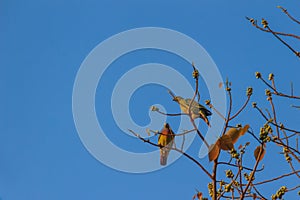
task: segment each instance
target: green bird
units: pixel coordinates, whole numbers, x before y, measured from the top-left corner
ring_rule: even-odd
[[[174,139],[175,135],[171,128],[170,127],[168,123],[166,123],[165,122],[164,127],[159,134],[158,140],[158,144],[160,147],[160,164],[164,166],[167,164],[167,159],[170,151],[174,143]]]
[[[192,102],[192,99],[186,98],[188,99],[185,99],[179,96],[175,96],[173,100],[179,104],[181,109],[183,113],[189,114],[189,106],[191,103],[191,115],[192,119],[201,118],[205,121],[208,126],[210,126],[209,120],[208,120],[207,116],[213,115],[212,114],[212,113],[202,105],[195,101]]]

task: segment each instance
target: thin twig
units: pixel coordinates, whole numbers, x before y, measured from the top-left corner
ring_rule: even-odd
[[[285,130],[296,133],[300,133],[300,131],[295,130],[288,128],[284,127],[286,126],[281,126],[277,124],[276,124],[273,122],[268,122],[271,123],[273,125]],[[266,121],[270,121],[265,115],[262,111],[258,106],[254,107],[259,111],[263,118],[265,118]]]
[[[171,134],[171,135],[175,137],[182,136],[195,131],[195,129],[191,129],[193,130],[186,130],[181,133]],[[147,129],[151,132],[155,134],[153,135],[160,135],[162,134],[157,131],[153,131],[155,130]]]
[[[289,161],[290,166],[293,172],[295,172],[295,174],[299,179],[300,177],[300,176],[296,171],[292,163],[292,161]]]
[[[181,147],[181,151],[183,151],[185,140],[185,135],[183,135],[183,139]]]
[[[298,185],[292,188],[286,190],[288,191],[285,192],[289,192],[297,189],[300,188],[300,185]]]
[[[299,24],[300,24],[300,21],[293,17],[294,16],[289,15],[291,14],[287,11],[288,10],[280,6],[276,6],[279,8],[293,21]]]
[[[288,174],[284,174],[280,176],[267,180],[261,181],[262,182],[253,183],[253,185],[259,185],[275,181],[283,178],[286,177],[293,175],[296,173],[299,173],[300,171],[300,170],[296,170],[298,171],[287,173]]]
[[[173,114],[161,112],[162,111],[157,110],[156,112],[157,112],[163,115],[168,116],[177,116],[186,115],[188,114],[182,113],[177,113]]]
[[[282,142],[283,141],[277,142],[276,140],[272,140],[270,141],[280,146],[282,146],[288,148],[289,150],[293,150],[295,153],[300,154],[300,152],[296,149],[290,146],[288,146]],[[298,160],[299,162],[299,157]]]
[[[277,123],[277,119],[275,107],[273,102],[272,97],[270,97],[268,98],[271,105],[273,115],[273,119],[275,124],[279,124]],[[276,126],[276,130],[278,138],[280,137],[279,128],[280,127]]]
[[[248,19],[254,27],[264,32],[271,33],[271,31],[270,31],[266,29],[265,29],[257,24],[257,21],[251,18],[247,17],[246,16],[247,21]],[[296,39],[300,39],[300,36],[293,34],[281,32],[273,31],[275,34],[289,37],[292,37]]]
[[[298,132],[294,133],[290,135],[283,138],[282,139],[290,138],[294,136],[300,136],[300,133],[296,133]]]
[[[238,167],[240,166],[237,165],[225,162],[218,162],[218,164],[227,165],[235,167],[239,168]],[[249,167],[242,166],[242,168],[250,171],[253,171],[253,168],[249,168]],[[260,169],[255,170],[258,172],[259,172],[263,170],[264,170],[264,166]]]
[[[225,123],[222,135],[224,135],[226,132],[226,130],[228,126],[229,120],[230,122],[230,117],[232,109],[232,97],[230,87],[227,91],[229,98],[229,107]],[[229,87],[228,83],[228,79],[226,82],[227,86],[226,85],[227,89]]]
[[[278,34],[272,30],[269,26],[266,26],[267,30],[268,30],[282,43],[292,51],[296,56],[300,58],[300,53],[297,51],[286,42],[278,36]]]
[[[251,96],[249,94],[245,102],[241,108],[237,111],[237,113],[232,116],[229,120],[231,120],[238,116],[245,108],[247,105],[249,101]]]
[[[262,199],[267,200],[267,198],[262,195],[257,188],[253,185],[252,186],[254,190],[255,190],[257,194],[261,196]]]
[[[259,79],[261,79],[264,83],[265,84],[271,89],[275,92],[273,92],[271,93],[277,96],[285,97],[293,99],[300,99],[300,96],[295,96],[292,94],[293,95],[288,95],[278,91],[278,90],[267,82],[263,77],[259,77]]]
[[[213,106],[214,105],[210,103],[208,106],[212,109],[225,121],[226,121],[226,118]]]

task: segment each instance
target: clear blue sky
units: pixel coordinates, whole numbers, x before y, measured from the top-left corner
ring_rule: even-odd
[[[268,106],[263,95],[265,87],[254,76],[255,71],[259,71],[266,75],[272,71],[279,80],[277,84],[280,89],[288,92],[290,81],[294,81],[295,91],[300,93],[299,80],[299,59],[270,35],[262,33],[254,28],[245,20],[245,16],[268,19],[271,26],[279,30],[299,33],[299,26],[287,19],[276,6],[281,5],[300,18],[299,12],[300,2],[272,0],[264,1],[257,0],[247,1],[206,1],[200,0],[184,1],[136,0],[118,1],[114,0],[90,1],[77,0],[69,1],[60,0],[38,1],[0,0],[0,89],[2,93],[0,103],[0,197],[4,200],[16,200],[85,199],[89,200],[104,199],[191,199],[196,187],[207,195],[207,177],[192,163],[183,157],[169,167],[155,172],[143,174],[130,174],[114,170],[102,164],[89,154],[79,139],[72,116],[72,91],[77,71],[84,59],[92,49],[102,41],[113,35],[126,30],[139,27],[152,26],[168,28],[181,32],[193,38],[206,49],[218,66],[223,78],[229,77],[233,83],[234,103],[239,106],[244,102],[246,87],[253,86],[255,94],[253,99],[263,107]],[[139,64],[151,62],[163,63],[178,69],[180,65],[189,65],[176,57],[159,52],[149,51],[131,53],[117,61],[109,68],[101,86],[97,90],[96,100],[103,95],[110,96],[112,87],[122,73]],[[178,109],[162,87],[150,86],[136,92],[131,103],[131,113],[137,124],[144,125],[149,124],[148,111],[149,106],[155,103],[172,104],[171,109]],[[114,133],[108,136],[114,143],[125,149],[138,152],[153,151],[152,147],[124,135],[116,125],[109,110],[109,100],[105,100],[108,104],[96,105],[97,114],[106,131]],[[286,122],[292,127],[299,127],[299,111],[290,109],[290,104],[295,103],[282,100],[275,101],[279,106],[278,111],[281,115],[281,121]],[[235,123],[248,123],[257,131],[263,122],[257,113],[250,108]],[[272,157],[267,155],[263,162],[268,166],[262,176],[274,176],[273,169],[281,167],[280,162],[284,162],[282,156]],[[266,187],[266,197],[270,195],[281,184],[271,184]],[[196,155],[200,144],[196,141],[188,152]],[[180,72],[188,77],[191,69],[187,67]],[[285,179],[286,186],[295,186],[295,182]],[[207,157],[199,161],[209,167]],[[300,46],[293,40],[288,40],[299,50]],[[288,172],[289,168],[282,167],[282,172]],[[203,95],[207,98],[206,89],[203,87]],[[278,147],[274,152],[280,152]],[[253,158],[250,151],[249,158]]]

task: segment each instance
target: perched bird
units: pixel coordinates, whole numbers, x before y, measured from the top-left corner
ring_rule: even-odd
[[[210,116],[212,113],[202,105],[195,101],[192,102],[192,99],[186,98],[188,99],[185,99],[179,96],[175,96],[173,100],[179,104],[182,111],[183,112],[187,114],[189,114],[189,106],[191,103],[191,115],[192,119],[201,118],[205,121],[208,126],[210,126],[210,124],[208,120],[207,116]]]
[[[174,141],[174,137],[175,137],[174,133],[167,122],[166,124],[165,122],[164,127],[161,131],[158,138],[158,144],[160,147],[160,164],[164,166],[165,165],[167,164],[167,159],[170,151],[173,145]]]

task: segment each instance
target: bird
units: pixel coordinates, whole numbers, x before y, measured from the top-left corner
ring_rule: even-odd
[[[167,164],[167,159],[170,151],[174,143],[174,139],[175,135],[170,126],[168,123],[164,123],[164,127],[163,128],[159,134],[158,140],[158,144],[160,148],[160,163],[163,167],[164,166]]]
[[[181,109],[184,113],[189,115],[189,107],[191,103],[191,110],[190,108],[191,113],[191,117],[193,120],[197,118],[202,118],[209,127],[210,125],[209,121],[207,117],[208,116],[212,115],[212,113],[202,105],[195,101],[191,101],[193,100],[188,98],[186,99],[185,99],[179,96],[175,96],[173,99],[173,101],[177,102],[180,106]]]

